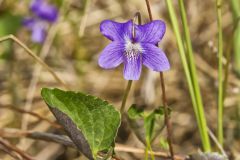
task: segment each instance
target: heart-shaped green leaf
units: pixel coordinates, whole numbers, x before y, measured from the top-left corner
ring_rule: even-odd
[[[120,113],[111,105],[104,101],[99,98],[81,93],[77,92],[67,91],[63,91],[59,89],[53,89],[43,88],[41,94],[43,98],[50,108],[51,110],[69,134],[73,141],[77,146],[80,143],[80,148],[84,148],[84,142],[76,142],[76,138],[72,137],[77,137],[76,134],[82,134],[86,140],[90,147],[94,159],[99,151],[108,150],[111,146],[114,141],[118,128],[120,124]],[[75,128],[70,126],[75,124],[77,129],[81,132],[76,133],[72,133]],[[61,119],[66,119],[70,118],[73,124],[71,122]],[[59,112],[55,110],[57,109],[62,113],[57,113]],[[77,138],[79,140],[81,141],[81,138]],[[60,114],[65,113],[62,115]]]

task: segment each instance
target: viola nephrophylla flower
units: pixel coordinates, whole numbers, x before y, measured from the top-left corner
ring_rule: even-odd
[[[23,25],[29,29],[30,29],[32,33],[31,36],[32,41],[38,43],[43,43],[45,39],[46,35],[46,30],[48,26],[48,24],[44,22],[37,20],[33,18],[25,18],[23,21]]]
[[[23,25],[32,31],[32,41],[39,43],[42,43],[45,39],[46,35],[46,31],[50,23],[54,23],[57,19],[58,15],[58,11],[56,7],[52,5],[49,4],[43,0],[33,0],[30,6],[30,10],[32,11],[33,15],[33,17],[29,17],[24,19],[23,21]]]
[[[50,22],[55,22],[58,16],[58,11],[56,7],[47,3],[46,1],[42,0],[33,0],[31,5],[30,8],[33,13],[38,17],[43,20]]]
[[[140,77],[142,66],[143,65],[155,71],[167,71],[170,67],[169,62],[165,54],[161,49],[157,47],[158,42],[160,42],[164,35],[166,30],[166,27],[164,22],[160,20],[156,20],[146,24],[142,25],[138,25],[134,24],[132,20],[125,23],[120,23],[109,20],[106,20],[101,23],[100,28],[101,33],[110,40],[112,41],[102,52],[99,58],[98,62],[101,67],[107,69],[111,69],[116,67],[123,63],[124,67],[123,73],[126,80],[138,80]],[[135,31],[135,34],[132,33]]]

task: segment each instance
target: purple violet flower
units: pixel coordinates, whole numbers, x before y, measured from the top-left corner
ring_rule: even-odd
[[[56,7],[52,5],[49,4],[43,0],[33,0],[30,7],[31,11],[38,17],[43,20],[45,20],[49,22],[55,22],[57,19],[58,15],[58,11]]]
[[[32,31],[32,35],[31,38],[33,42],[39,43],[43,43],[46,37],[46,31],[50,23],[54,23],[57,20],[58,16],[58,11],[56,7],[52,5],[47,4],[44,0],[33,0],[30,6],[30,10],[33,12],[34,16],[35,17],[28,17],[23,20],[23,25]]]
[[[39,43],[43,43],[46,37],[46,30],[48,26],[48,24],[42,21],[39,21],[33,18],[25,18],[23,21],[23,25],[32,31],[32,33],[31,38],[33,42]]]
[[[146,24],[142,25],[135,25],[131,19],[125,23],[120,23],[109,20],[106,20],[101,23],[100,28],[101,33],[110,40],[112,41],[102,52],[99,58],[98,62],[101,67],[107,69],[111,69],[116,67],[123,63],[124,67],[123,73],[126,80],[139,80],[142,68],[142,64],[151,69],[159,72],[169,70],[170,66],[169,62],[165,54],[161,49],[157,47],[158,42],[160,42],[164,35],[166,30],[166,27],[164,22],[160,20],[156,20]],[[133,37],[132,29],[134,24],[135,32],[135,37]]]

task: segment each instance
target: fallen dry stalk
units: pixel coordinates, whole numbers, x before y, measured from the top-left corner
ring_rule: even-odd
[[[4,128],[6,129],[0,129],[0,135],[1,137],[10,138],[15,138],[26,137],[38,140],[49,141],[61,144],[69,147],[76,148],[75,144],[66,136],[62,135],[58,135],[50,133],[37,132],[27,131],[23,131],[16,129],[9,129]],[[145,154],[145,150],[140,148],[132,147],[120,144],[116,144],[115,149],[115,151],[124,152],[134,153],[141,154]],[[150,153],[156,156],[168,159],[170,158],[170,155],[168,153],[162,152],[154,152],[154,151]],[[183,160],[187,157],[184,156],[176,155],[174,157],[175,160]]]
[[[50,120],[46,118],[45,117],[33,112],[29,111],[19,108],[17,108],[12,106],[4,105],[6,106],[0,105],[1,106],[0,108],[8,109],[16,111],[20,113],[27,114],[28,114],[37,118],[41,120],[45,121],[49,123],[55,128],[60,129],[58,128],[62,128],[62,126],[54,122],[53,122]]]
[[[16,152],[18,154],[23,158],[27,160],[34,160],[31,156],[26,153],[13,145],[6,141],[1,138],[0,139],[0,145],[1,145],[8,149],[9,150]]]

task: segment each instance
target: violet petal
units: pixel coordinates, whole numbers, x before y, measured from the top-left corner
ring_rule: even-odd
[[[140,42],[156,44],[162,39],[164,35],[166,30],[166,26],[164,22],[160,20],[155,20],[151,22],[143,25],[136,25],[136,41]]]
[[[168,60],[164,52],[159,48],[152,44],[146,43],[142,43],[141,45],[143,49],[142,56],[142,60],[144,65],[150,69],[154,70],[155,71],[165,71],[170,69],[170,65]]]
[[[41,6],[43,2],[43,0],[32,0],[30,7],[30,9],[33,13],[34,12],[37,10],[38,10],[39,6]]]
[[[32,29],[36,22],[36,20],[34,18],[30,17],[28,18],[24,18],[22,22],[23,26],[27,27],[28,29]]]
[[[130,38],[131,40],[132,36],[132,20],[130,20],[124,23],[121,23],[115,22],[111,20],[104,20],[100,25],[100,30],[103,35],[109,39],[113,41],[124,41],[126,37]]]
[[[34,0],[31,6],[31,9],[34,14],[40,18],[47,21],[51,22],[55,22],[57,19],[58,15],[58,11],[56,7],[52,5],[48,4],[45,2],[41,0]]]
[[[39,25],[35,25],[32,29],[32,35],[31,37],[33,42],[39,43],[43,43],[45,39],[46,35],[46,31],[44,26]]]
[[[127,80],[138,80],[140,78],[142,67],[142,62],[140,54],[134,58],[130,59],[127,59],[127,57],[125,57],[124,64],[124,72],[123,70],[124,78]]]
[[[106,47],[105,48],[102,52],[98,60],[99,66],[106,69],[111,69],[116,67],[120,65],[123,61],[124,45],[123,43],[113,42]]]

